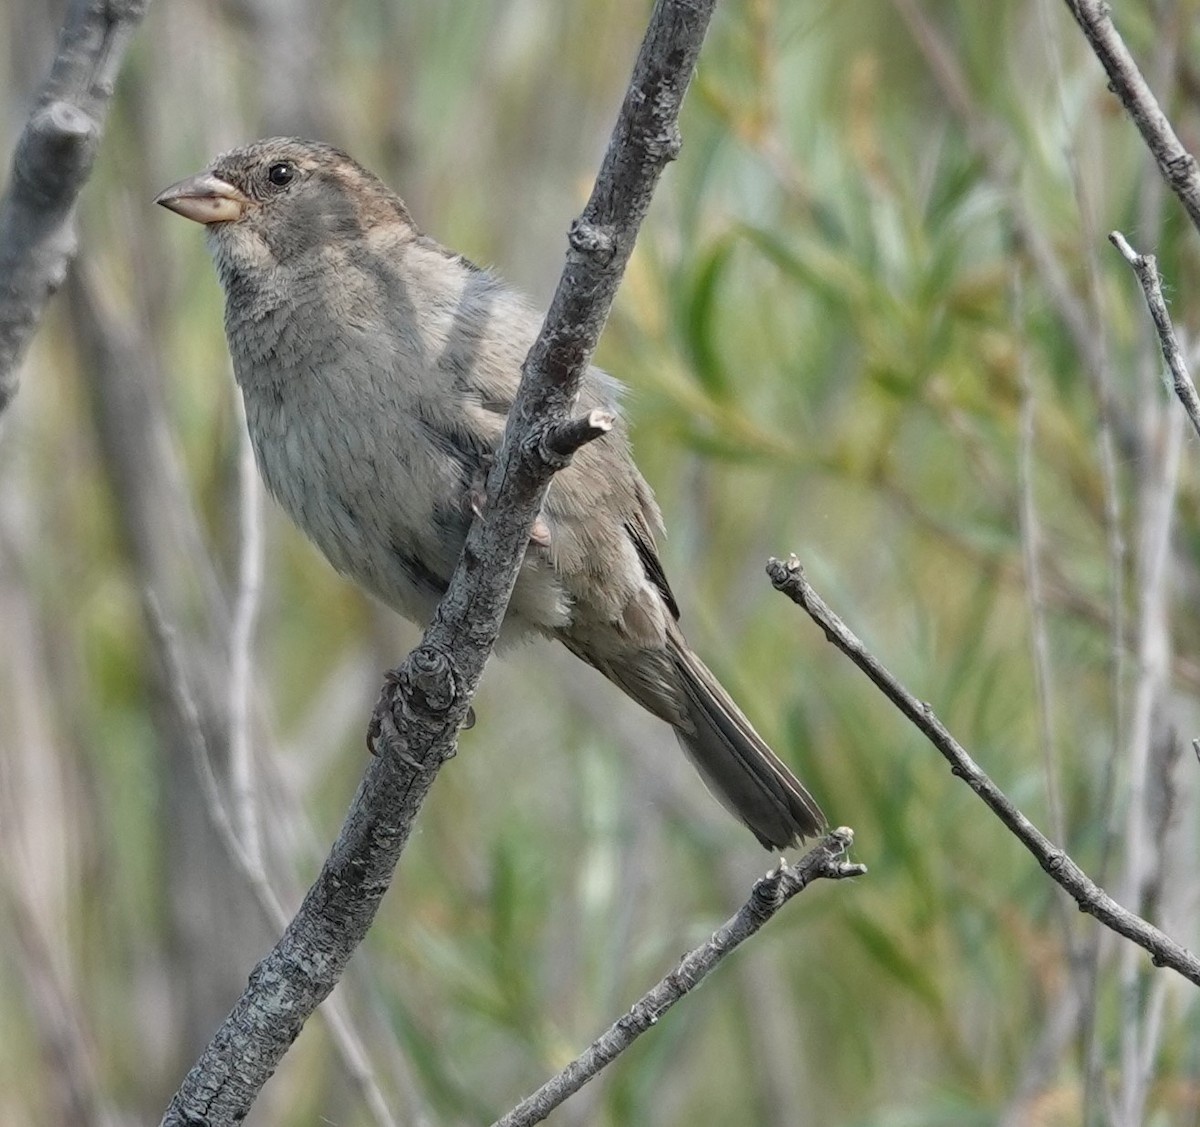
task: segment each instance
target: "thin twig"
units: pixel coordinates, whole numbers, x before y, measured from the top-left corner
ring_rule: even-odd
[[[1128,807],[1124,835],[1126,867],[1125,894],[1134,911],[1144,912],[1150,899],[1152,874],[1160,869],[1149,806],[1154,757],[1152,751],[1170,684],[1171,644],[1169,611],[1173,557],[1171,548],[1184,426],[1180,413],[1172,411],[1162,414],[1161,441],[1155,443],[1156,457],[1142,489],[1139,533],[1137,678],[1133,693],[1128,754]],[[1145,1096],[1141,1072],[1142,1040],[1150,1031],[1143,1027],[1143,973],[1135,952],[1127,947],[1122,953],[1120,971],[1121,1007],[1121,1080],[1120,1103],[1125,1123],[1140,1123]]]
[[[1018,359],[1020,400],[1018,444],[1019,527],[1030,621],[1030,644],[1038,709],[1040,744],[1048,811],[1052,833],[1059,840],[1067,840],[1055,754],[1055,710],[1041,570],[1041,535],[1033,483],[1034,451],[1036,427],[1036,402],[1027,349],[1020,347]],[[1024,306],[1019,270],[1014,279],[1015,319],[1023,342]],[[1073,947],[1069,921],[1064,921],[1066,946]]]
[[[272,930],[286,926],[285,900],[261,864],[253,863],[244,850],[242,831],[247,819],[229,805],[203,732],[249,733],[244,724],[219,706],[231,702],[228,691],[222,701],[193,682],[179,699],[180,676],[170,671],[207,665],[232,668],[227,640],[235,633],[234,614],[217,579],[168,431],[165,409],[158,394],[162,381],[140,327],[117,308],[84,259],[71,270],[68,289],[82,350],[91,363],[88,382],[102,450],[120,503],[115,509],[124,524],[132,568],[143,590],[154,592],[154,599],[143,598],[143,616],[156,649],[156,668],[166,671],[162,683],[173,715],[172,730],[163,735],[189,757],[199,777],[206,812],[217,830],[217,837],[260,906]],[[356,1028],[342,1002],[334,997],[335,1010],[328,1014],[331,1036],[347,1074],[380,1127],[394,1122],[366,1058],[367,1037]],[[193,606],[194,580],[199,578],[208,642],[193,636],[189,648],[198,658],[189,663],[163,623],[181,621]],[[257,817],[259,828],[279,840],[285,823],[277,814],[269,823]],[[401,1084],[410,1118],[421,1119],[411,1084]],[[258,530],[242,538],[242,571],[246,572],[245,549],[262,536]],[[254,622],[243,618],[243,636],[248,639]],[[223,762],[239,758],[224,747]],[[240,579],[238,596],[245,596],[248,584]],[[288,817],[295,819],[293,796]],[[242,484],[249,480],[243,463]]]
[[[253,670],[253,633],[261,597],[263,560],[261,491],[252,446],[245,423],[243,401],[239,395],[235,400],[239,417],[238,495],[239,499],[239,568],[231,631],[228,687],[229,727],[229,771],[238,836],[248,864],[260,870],[264,869],[263,846],[252,748],[250,707]]]
[[[146,9],[146,0],[73,0],[65,17],[52,67],[17,143],[8,182],[0,204],[0,415],[16,393],[18,366],[47,301],[62,282],[75,251],[74,205],[91,169],[98,146],[105,113],[126,48]]]
[[[29,901],[28,890],[18,889],[12,879],[0,879],[0,905],[15,937],[15,971],[24,991],[32,1020],[36,1045],[54,1079],[46,1088],[49,1114],[74,1127],[118,1127],[120,1119],[106,1097],[97,1062],[98,1055],[92,1030],[82,1010],[79,986],[64,974],[60,954]]]
[[[1130,115],[1155,159],[1164,178],[1183,204],[1195,227],[1200,231],[1200,177],[1195,159],[1181,143],[1111,19],[1109,4],[1101,0],[1066,0],[1067,5],[1104,68],[1109,80],[1109,87],[1118,97]]]
[[[229,693],[229,767],[239,860],[245,877],[269,915],[273,928],[283,931],[289,918],[269,876],[266,865],[258,783],[255,769],[251,717],[253,674],[253,635],[261,600],[264,554],[262,512],[262,491],[240,396],[234,397],[239,419],[238,495],[239,499],[239,568],[230,639]],[[378,1082],[364,1042],[341,993],[336,990],[327,1000],[321,1012],[344,1065],[379,1127],[394,1127],[397,1123]],[[209,801],[216,783],[207,755],[210,776]]]
[[[1098,788],[1099,800],[1095,806],[1102,829],[1102,845],[1096,871],[1096,882],[1102,886],[1108,881],[1109,866],[1117,838],[1117,782],[1125,736],[1125,584],[1126,546],[1122,528],[1121,483],[1115,454],[1118,411],[1107,333],[1097,332],[1094,364],[1085,364],[1085,373],[1096,404],[1096,444],[1103,488],[1103,514],[1108,570],[1109,619],[1109,675],[1111,710],[1110,738]],[[1102,1061],[1097,1019],[1103,932],[1096,928],[1084,940],[1082,954],[1073,960],[1075,988],[1080,996],[1078,1010],[1084,1074],[1081,1120],[1085,1125],[1094,1122],[1093,1109],[1102,1105]],[[1085,267],[1086,293],[1094,325],[1108,324],[1096,237],[1098,226],[1094,203],[1073,142],[1064,144],[1064,153],[1079,213],[1082,238],[1080,250]],[[1054,76],[1059,118],[1068,135],[1071,117],[1067,109],[1065,72],[1058,21],[1052,17],[1051,0],[1040,0],[1038,11],[1050,67]]]
[[[1171,374],[1174,390],[1181,402],[1196,433],[1200,436],[1200,396],[1189,373],[1175,334],[1162,289],[1155,256],[1141,254],[1135,251],[1120,231],[1111,231],[1109,239],[1133,269],[1142,287],[1147,305],[1157,333],[1163,358]]]
[[[540,1122],[661,1019],[663,1014],[693,989],[735,948],[758,931],[790,899],[817,879],[842,879],[865,874],[866,867],[842,860],[854,841],[851,829],[842,826],[828,834],[793,867],[783,864],[756,882],[746,903],[702,945],[685,955],[677,967],[646,994],[579,1056],[497,1122],[492,1127],[527,1127]]]
[[[1026,1055],[1015,1082],[1008,1085],[1012,1093],[997,1121],[997,1127],[1026,1127],[1036,1120],[1034,1107],[1059,1076],[1063,1052],[1074,1034],[1081,1015],[1081,1003],[1079,992],[1073,984],[1068,984],[1061,995],[1049,1003],[1042,1028],[1033,1036],[1027,1035],[1022,1040]],[[1081,1124],[1087,1124],[1087,1119],[1080,1119]]]
[[[166,619],[157,599],[151,591],[144,594],[146,616],[167,669],[166,684],[205,799],[205,807],[224,846],[250,887],[268,923],[278,930],[287,926],[288,914],[264,867],[262,855],[252,856],[240,838],[217,779],[196,696],[192,689],[174,628]],[[322,1013],[346,1070],[379,1127],[396,1127],[397,1121],[389,1107],[372,1069],[364,1042],[340,997],[334,995],[328,999]]]
[[[121,1121],[101,1080],[95,1021],[73,956],[71,918],[86,879],[79,843],[61,829],[81,808],[71,797],[79,780],[61,743],[68,737],[51,704],[72,686],[50,671],[56,668],[48,637],[52,629],[34,594],[31,579],[41,557],[30,553],[34,515],[0,504],[0,616],[8,649],[0,670],[0,794],[0,945],[7,954],[7,995],[10,1012],[27,1017],[28,1058],[50,1082],[42,1084],[44,1119],[77,1127],[119,1127]],[[8,1118],[24,1118],[10,1102]],[[18,475],[10,484],[19,493],[23,481]]]
[[[979,767],[936,716],[931,706],[918,700],[908,692],[821,599],[807,581],[798,560],[791,556],[787,562],[772,559],[766,567],[775,587],[790,597],[822,628],[828,640],[845,653],[947,759],[954,774],[964,780],[1031,853],[1047,873],[1075,899],[1080,909],[1148,951],[1155,965],[1172,968],[1195,984],[1200,986],[1200,960],[1172,938],[1114,901],[1105,891],[1095,884],[1068,855],[1042,834]]]
[[[988,177],[1003,195],[1020,247],[1029,254],[1035,270],[1085,366],[1099,370],[1102,360],[1092,319],[1070,281],[1070,273],[1058,249],[1032,215],[1019,190],[1019,165],[1005,155],[999,123],[984,113],[971,96],[970,87],[950,45],[936,24],[916,0],[892,0],[893,7],[898,11],[930,67],[931,74],[963,126],[968,144],[987,170]]]
[[[443,761],[455,753],[457,732],[466,719],[471,698],[497,636],[533,525],[553,473],[567,454],[564,439],[598,437],[598,428],[582,433],[563,430],[661,172],[679,151],[678,115],[716,0],[657,0],[614,133],[589,202],[570,230],[568,260],[542,329],[529,354],[501,450],[489,478],[489,502],[482,518],[474,521],[454,575],[421,644],[388,679],[372,719],[371,740],[375,752],[324,867],[278,944],[258,965],[247,988],[173,1098],[162,1123],[177,1127],[202,1119],[208,1127],[239,1124],[309,1016],[333,988],[373,920],[420,807]],[[553,433],[556,457],[547,460],[542,439]]]
[[[150,626],[158,652],[162,657],[166,672],[166,684],[205,799],[205,807],[221,839],[235,863],[248,877],[253,872],[220,788],[201,718],[200,709],[182,655],[175,628],[167,619],[157,594],[147,590],[143,596],[147,622]],[[269,922],[284,911],[272,888],[254,887]]]

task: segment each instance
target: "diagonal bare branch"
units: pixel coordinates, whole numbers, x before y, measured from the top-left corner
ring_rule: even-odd
[[[1105,70],[1110,88],[1118,97],[1131,117],[1151,152],[1165,180],[1179,198],[1196,228],[1200,231],[1200,174],[1195,157],[1183,146],[1112,21],[1109,4],[1101,0],[1066,0],[1067,6]]]
[[[677,118],[716,0],[657,0],[621,111],[589,203],[571,228],[567,263],[541,331],[528,357],[503,447],[490,476],[487,512],[472,527],[451,583],[421,644],[388,679],[372,720],[371,743],[377,754],[368,767],[326,864],[279,942],[254,970],[247,988],[177,1092],[161,1122],[169,1127],[202,1121],[209,1127],[239,1124],[309,1016],[333,988],[373,920],[420,807],[442,763],[456,752],[456,737],[498,632],[535,518],[554,470],[560,468],[574,397],[599,336],[660,174],[679,149]],[[577,445],[603,432],[595,427],[588,433],[573,432]],[[546,436],[551,436],[556,456],[547,458]]]
[[[1196,985],[1200,985],[1200,959],[1165,933],[1116,902],[1101,888],[1061,849],[1044,836],[980,768],[943,725],[930,706],[914,697],[882,664],[824,602],[808,582],[795,556],[785,561],[770,559],[766,569],[775,587],[803,608],[824,632],[827,639],[850,658],[951,764],[952,771],[966,782],[1029,851],[1049,875],[1074,898],[1080,909],[1149,952],[1155,965],[1172,968]]]
[[[1141,286],[1159,341],[1164,360],[1171,374],[1173,387],[1198,435],[1200,435],[1200,396],[1189,372],[1176,336],[1163,293],[1155,256],[1137,253],[1120,231],[1112,231],[1109,239],[1133,269]]]
[[[755,883],[748,901],[703,944],[684,956],[676,968],[647,993],[579,1056],[492,1126],[497,1127],[529,1127],[544,1120],[551,1112],[589,1081],[661,1018],[662,1014],[696,987],[729,953],[754,934],[795,895],[818,879],[844,879],[865,874],[866,867],[842,860],[854,841],[851,829],[842,826],[828,834],[793,867],[782,864]]]

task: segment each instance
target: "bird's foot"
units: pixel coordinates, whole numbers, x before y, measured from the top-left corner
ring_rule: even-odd
[[[487,507],[487,497],[486,488],[487,476],[494,458],[487,456],[476,471],[465,495],[465,509],[469,515],[477,519],[483,517]],[[534,546],[545,549],[550,548],[551,540],[549,525],[540,514],[534,521],[530,534],[530,543]]]

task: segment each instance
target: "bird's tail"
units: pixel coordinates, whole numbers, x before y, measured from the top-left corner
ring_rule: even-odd
[[[761,737],[722,686],[675,630],[668,639],[668,654],[677,676],[681,707],[687,724],[674,726],[679,741],[716,797],[751,830],[765,848],[783,849],[824,830],[825,818],[814,799]]]
[[[666,650],[638,652],[634,659],[626,650],[620,661],[598,659],[596,654],[564,637],[569,647],[604,674],[640,704],[672,725],[680,742],[711,791],[732,814],[745,824],[766,849],[782,849],[823,831],[825,819],[814,799],[761,737],[672,623],[669,627]]]

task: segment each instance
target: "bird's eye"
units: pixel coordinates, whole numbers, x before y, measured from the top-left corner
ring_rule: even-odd
[[[293,165],[289,162],[278,162],[273,164],[268,168],[267,177],[271,184],[277,187],[285,187],[295,179],[296,171]]]

